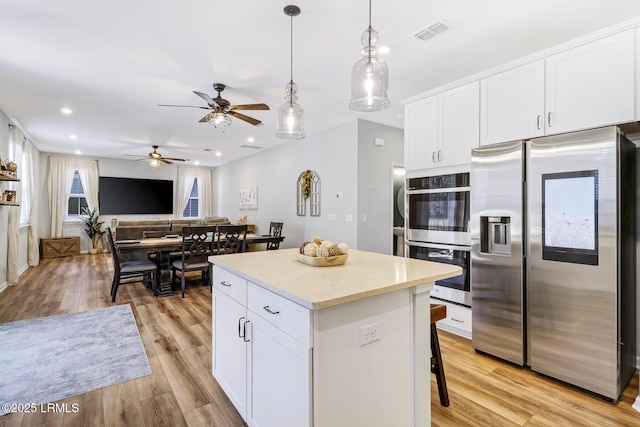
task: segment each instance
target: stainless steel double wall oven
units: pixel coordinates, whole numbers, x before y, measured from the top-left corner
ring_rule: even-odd
[[[406,230],[405,253],[407,257],[457,265],[463,269],[463,275],[448,279],[437,281],[431,295],[432,297],[471,307],[470,278],[470,248],[471,240],[469,224],[470,220],[470,174],[465,172],[407,179],[405,210]]]

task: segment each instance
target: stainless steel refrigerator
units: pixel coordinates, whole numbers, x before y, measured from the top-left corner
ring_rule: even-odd
[[[636,347],[635,338],[635,146],[623,136],[617,126],[483,147],[473,150],[471,172],[471,245],[472,341],[475,349],[514,363],[614,400],[618,399],[634,372]]]

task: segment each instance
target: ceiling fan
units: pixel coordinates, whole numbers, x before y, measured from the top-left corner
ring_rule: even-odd
[[[198,122],[208,122],[217,127],[223,127],[232,123],[229,116],[248,122],[253,125],[258,125],[262,123],[261,121],[238,112],[236,110],[269,110],[269,106],[263,103],[255,104],[233,105],[227,100],[221,97],[221,92],[225,90],[225,85],[221,83],[214,83],[213,87],[218,92],[217,97],[213,98],[203,92],[192,91],[207,103],[207,106],[198,106],[176,105],[160,104],[159,106],[196,108],[212,110]]]
[[[172,164],[172,161],[179,161],[183,162],[189,160],[189,159],[176,158],[166,157],[163,156],[156,150],[160,147],[156,145],[152,145],[153,151],[147,154],[149,155],[139,160],[144,160],[148,159],[153,166],[157,166],[161,162],[167,164]]]

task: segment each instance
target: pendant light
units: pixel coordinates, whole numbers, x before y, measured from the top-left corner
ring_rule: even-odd
[[[351,101],[348,107],[353,110],[365,112],[378,111],[388,108],[390,105],[387,92],[388,86],[388,68],[384,61],[378,58],[376,48],[379,37],[377,32],[371,27],[371,0],[369,0],[369,27],[362,33],[361,41],[363,48],[361,52],[363,58],[354,64],[352,71],[351,94]]]
[[[293,17],[300,15],[300,7],[293,5],[289,5],[284,8],[284,13],[291,18],[290,72],[290,81],[285,88],[285,103],[281,105],[278,111],[278,125],[276,137],[286,139],[301,139],[305,137],[304,132],[304,110],[297,102],[297,86],[293,81],[292,77],[293,61]]]

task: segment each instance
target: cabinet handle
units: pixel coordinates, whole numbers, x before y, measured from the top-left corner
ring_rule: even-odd
[[[436,161],[436,152],[434,152],[436,151],[432,152],[432,161],[435,165]]]
[[[278,314],[281,312],[277,311],[272,311],[268,305],[263,307],[264,310],[271,314]]]
[[[242,320],[246,318],[244,317],[240,317],[238,323],[238,334],[240,338],[244,338],[244,334],[242,332]]]
[[[438,150],[437,155],[438,162],[439,162],[443,161],[441,159],[441,152],[442,151]]]
[[[250,342],[250,339],[247,339],[246,326],[246,325],[251,322],[247,320],[247,321],[244,322],[243,327],[243,338],[244,342]]]
[[[551,118],[552,114],[550,111],[548,114],[548,127],[549,127],[553,126],[551,124]]]
[[[459,320],[455,318],[451,317],[451,321],[452,320],[459,323],[464,323],[464,321],[463,320]]]
[[[226,282],[227,281],[221,281],[221,283],[220,281],[221,285],[228,287],[229,287],[233,286],[231,284]]]
[[[538,131],[539,130],[541,130],[541,115],[537,115],[536,123]]]

